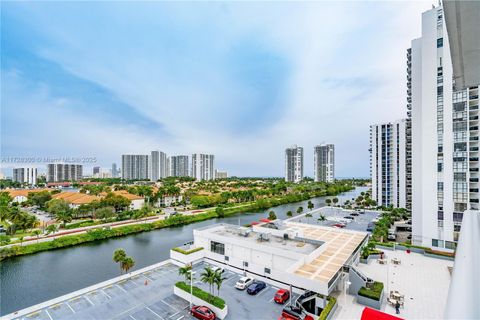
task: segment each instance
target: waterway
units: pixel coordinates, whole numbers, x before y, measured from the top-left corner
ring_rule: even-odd
[[[208,220],[179,227],[168,228],[90,243],[68,248],[42,252],[35,254],[13,258],[0,262],[0,315],[4,315],[30,306],[109,279],[119,275],[119,267],[112,260],[112,253],[118,248],[122,248],[137,261],[134,269],[142,268],[169,258],[169,250],[193,239],[193,229],[220,222],[243,225],[267,217],[270,210],[274,210],[278,218],[285,219],[289,210],[295,212],[300,205],[307,211],[308,200],[279,206],[260,212],[239,214],[225,218]],[[359,187],[352,191],[343,193],[338,196],[341,202],[352,199],[369,188]],[[311,199],[316,208],[324,206],[326,197],[319,197]],[[366,225],[362,224],[358,225],[352,224],[352,228],[366,229]]]

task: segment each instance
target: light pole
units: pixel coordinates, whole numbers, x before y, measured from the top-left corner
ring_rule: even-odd
[[[193,292],[193,282],[194,276],[196,272],[190,269],[189,271],[190,275],[190,309],[192,308]]]
[[[352,284],[351,283],[350,281],[347,281],[347,277],[345,277],[344,286],[345,295],[344,300],[344,305],[346,308],[347,300],[346,302],[347,296],[347,291],[348,287]]]

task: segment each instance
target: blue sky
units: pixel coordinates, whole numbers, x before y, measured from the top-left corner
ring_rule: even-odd
[[[102,167],[109,168],[112,162],[120,162],[121,153],[145,153],[158,149],[171,154],[212,153],[216,155],[216,167],[238,176],[283,176],[285,147],[295,143],[305,148],[305,174],[313,177],[313,146],[328,141],[336,145],[336,176],[369,176],[369,124],[405,117],[405,52],[411,40],[420,35],[421,13],[432,5],[428,2],[246,2],[242,3],[200,2],[27,2],[1,2],[1,131],[2,157],[23,156],[95,156]]]

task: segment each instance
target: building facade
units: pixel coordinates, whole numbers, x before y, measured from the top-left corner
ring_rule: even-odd
[[[153,151],[151,152],[150,161],[150,180],[152,181],[156,181],[160,179],[164,178],[168,176],[167,165],[167,154],[161,151]]]
[[[47,174],[46,178],[47,182],[54,182],[73,181],[77,181],[82,179],[83,175],[83,165],[73,164],[60,164],[55,163],[47,165]]]
[[[171,156],[169,159],[169,174],[170,176],[179,177],[185,177],[189,176],[189,157],[186,155],[179,155],[175,156]]]
[[[30,185],[36,185],[37,183],[37,168],[31,167],[27,167],[23,168],[14,168],[13,171],[13,181],[16,182],[22,183],[26,183]]]
[[[111,177],[113,178],[117,178],[118,176],[118,172],[117,165],[116,163],[112,163],[111,173]]]
[[[422,18],[422,37],[412,41],[411,54],[411,96],[412,172],[412,240],[414,244],[440,249],[453,250],[460,230],[463,213],[466,209],[478,207],[478,86],[454,91],[453,75],[449,44],[444,19],[443,8],[440,6],[423,13]]]
[[[335,170],[335,160],[334,144],[322,144],[314,147],[314,178],[315,182],[333,182],[335,178],[334,170]]]
[[[127,180],[145,180],[150,178],[149,171],[149,155],[122,155],[122,179]]]
[[[285,181],[289,182],[293,182],[297,183],[303,180],[303,147],[298,147],[297,145],[293,145],[285,150]]]
[[[215,178],[218,179],[224,179],[228,178],[228,173],[227,171],[223,171],[215,170]]]
[[[214,172],[214,155],[195,153],[197,154],[192,154],[191,176],[195,178],[197,181],[206,180],[210,180],[215,179]]]
[[[378,205],[381,205],[386,207],[391,206],[398,208],[405,208],[407,199],[406,192],[406,137],[407,119],[403,119],[398,121],[381,124],[377,124],[370,126],[370,168],[372,188],[372,199],[376,201]]]
[[[92,170],[93,176],[99,175],[100,173],[100,167],[98,166],[94,166]]]

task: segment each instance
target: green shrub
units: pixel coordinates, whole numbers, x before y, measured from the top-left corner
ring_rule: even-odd
[[[175,251],[181,253],[185,255],[188,255],[192,253],[200,251],[204,249],[203,247],[200,247],[189,250],[184,250],[180,248],[176,247],[177,248],[173,248],[170,250]]]
[[[86,221],[82,221],[74,223],[69,224],[65,226],[65,229],[73,229],[83,227],[90,226],[102,223],[103,222],[99,222],[101,221],[96,222],[93,220],[84,220]]]
[[[383,283],[375,281],[372,286],[373,287],[369,288],[363,287],[359,289],[358,294],[358,295],[366,297],[375,300],[379,301],[384,287]]]
[[[319,320],[326,320],[332,309],[336,303],[336,298],[334,297],[329,297],[331,296],[327,297],[328,302],[327,305],[322,311],[319,317]]]
[[[219,297],[217,296],[212,296],[210,293],[206,292],[199,288],[195,286],[192,287],[192,292],[194,296],[207,302],[221,309],[225,309],[225,301]],[[191,286],[182,281],[175,283],[176,287],[180,289],[189,293],[190,293]]]

